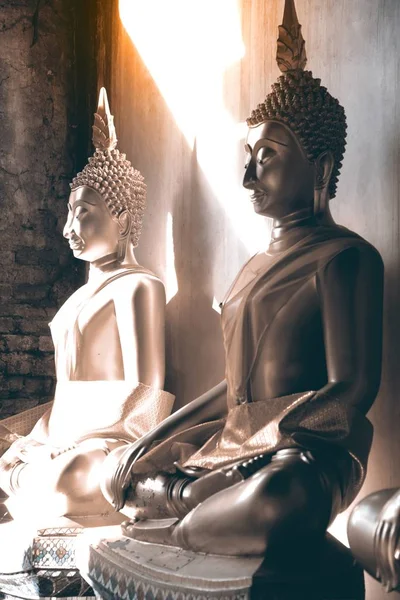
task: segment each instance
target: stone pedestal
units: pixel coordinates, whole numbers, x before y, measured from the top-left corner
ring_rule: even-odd
[[[105,600],[245,600],[347,600],[365,600],[363,570],[356,566],[348,549],[328,535],[324,544],[316,550],[305,550],[304,555],[290,561],[282,559],[274,564],[263,558],[235,558],[201,554],[170,547],[134,541],[124,536],[100,540],[97,544],[89,544],[79,552],[78,563],[81,573],[91,584],[98,598]]]

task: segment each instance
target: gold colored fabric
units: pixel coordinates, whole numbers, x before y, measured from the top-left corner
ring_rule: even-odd
[[[167,417],[171,412],[174,400],[174,396],[168,392],[139,383],[133,388],[131,383],[123,381],[94,381],[90,382],[72,381],[57,387],[54,403],[48,427],[49,442],[54,442],[62,440],[66,443],[70,440],[78,441],[92,437],[107,437],[129,441],[136,440],[152,429]]]
[[[0,425],[5,427],[14,434],[23,435],[28,435],[32,430],[36,423],[53,404],[53,402],[47,402],[47,403],[38,405],[30,409],[21,412],[15,415],[6,418],[0,421]]]
[[[350,504],[358,492],[365,477],[366,464],[371,443],[373,428],[368,419],[354,407],[345,404],[334,398],[310,392],[297,394],[236,406],[229,411],[227,418],[195,426],[171,437],[151,450],[135,464],[134,471],[140,473],[156,469],[172,470],[174,462],[179,462],[185,467],[197,467],[213,470],[240,460],[244,460],[260,454],[272,454],[280,449],[294,447],[304,448],[323,452],[331,456],[333,463],[339,463],[344,454],[349,454],[352,459],[350,477],[345,486],[343,502],[343,509]]]
[[[103,438],[133,442],[155,427],[170,414],[175,397],[167,392],[139,383],[134,386],[124,381],[72,381],[58,384],[53,405],[37,423],[29,435],[16,440],[0,459],[0,473],[2,477],[20,462],[30,463],[30,451],[44,445],[64,451],[84,440],[92,438]]]
[[[129,441],[133,441],[141,437],[152,429],[167,417],[171,412],[174,400],[174,396],[167,392],[139,383],[132,388],[132,383],[122,381],[70,381],[57,385],[54,402],[48,422],[47,433],[49,443],[53,445],[66,445],[72,442],[77,442],[90,437],[106,437]]]
[[[0,421],[0,456],[9,448],[12,443],[22,436],[25,436],[30,433],[36,423],[51,406],[53,402],[49,402],[32,408],[10,417],[8,417]]]
[[[78,324],[79,316],[84,308],[88,305],[95,296],[106,287],[122,277],[135,273],[142,274],[154,275],[152,272],[139,265],[135,265],[128,268],[124,268],[109,275],[93,284],[87,283],[72,294],[62,306],[55,316],[50,324],[51,333],[55,350],[55,362],[57,382],[60,383],[64,381],[78,380],[79,352],[81,341],[81,335]]]

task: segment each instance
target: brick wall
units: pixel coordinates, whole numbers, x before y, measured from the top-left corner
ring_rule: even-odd
[[[87,157],[90,122],[88,116],[94,106],[87,106],[92,98],[88,94],[80,68],[88,63],[88,59],[78,54],[85,45],[77,42],[77,30],[86,20],[76,11],[90,9],[91,0],[84,2],[85,8],[79,9],[80,2],[68,0],[11,0],[0,3],[0,388],[0,419],[51,399],[55,384],[53,351],[48,324],[59,306],[83,281],[83,264],[73,258],[62,234],[69,188],[68,183]]]

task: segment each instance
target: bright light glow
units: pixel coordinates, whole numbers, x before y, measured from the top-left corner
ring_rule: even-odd
[[[223,207],[235,233],[251,254],[267,245],[269,227],[263,219],[255,215],[247,193],[242,187],[237,166],[245,163],[243,145],[247,129],[246,124],[236,122],[226,107],[224,86],[227,70],[232,68],[246,55],[241,33],[240,0],[120,0],[119,5],[121,20],[158,87],[178,126],[193,150],[195,142],[198,162],[216,197]]]
[[[221,314],[221,309],[219,305],[219,303],[215,297],[214,295],[212,306],[213,310],[214,310],[219,314]]]
[[[58,518],[66,513],[68,508],[68,503],[65,494],[52,491],[49,495],[42,493],[35,494],[31,491],[36,488],[30,485],[27,490],[20,489],[17,495],[9,497],[5,503],[10,513],[11,513],[19,527],[23,528],[28,526],[31,533],[41,527],[46,526],[54,519]],[[43,492],[43,488],[39,491]]]
[[[340,542],[349,547],[347,535],[347,524],[349,513],[347,510],[346,512],[339,514],[331,525],[328,530],[330,534],[340,541]]]
[[[119,5],[121,20],[159,88],[171,111],[179,127],[192,146],[202,123],[218,108],[215,103],[216,96],[221,96],[223,82],[221,76],[229,65],[240,59],[245,54],[241,37],[239,16],[235,0],[133,0],[121,0]]]
[[[168,211],[166,225],[166,273],[165,277],[166,299],[167,305],[173,297],[178,293],[178,284],[175,267],[175,259],[173,235],[173,219],[172,214]]]

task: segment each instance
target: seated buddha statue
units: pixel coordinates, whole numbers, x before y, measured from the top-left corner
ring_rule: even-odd
[[[137,540],[170,545],[198,552],[228,555],[256,555],[304,548],[304,543],[323,539],[329,522],[353,500],[364,480],[373,430],[366,416],[380,385],[382,320],[383,266],[378,252],[357,234],[334,222],[329,209],[329,200],[334,197],[345,148],[346,122],[344,109],[311,72],[305,70],[306,55],[293,0],[287,0],[278,43],[277,61],[282,73],[263,103],[259,104],[247,121],[249,127],[245,148],[247,156],[243,183],[256,214],[273,219],[272,237],[267,250],[256,254],[243,266],[222,303],[222,327],[226,358],[226,380],[168,417],[163,423],[128,447],[113,449],[104,463],[102,488],[107,499],[129,519],[122,525],[124,534]]]
[[[105,523],[116,514],[100,491],[99,483],[102,464],[110,450],[138,439],[170,414],[174,397],[163,390],[165,371],[164,324],[165,293],[163,284],[155,274],[138,264],[134,252],[140,236],[145,205],[146,187],[142,176],[116,147],[117,139],[105,89],[101,89],[93,130],[95,152],[83,170],[73,179],[68,205],[68,215],[63,233],[75,257],[90,263],[88,281],[69,298],[59,311],[50,325],[55,348],[55,360],[57,383],[54,402],[29,435],[16,440],[0,460],[0,486],[9,496],[7,506],[14,519],[21,518],[37,519],[38,523],[60,516],[66,516],[87,523]]]

